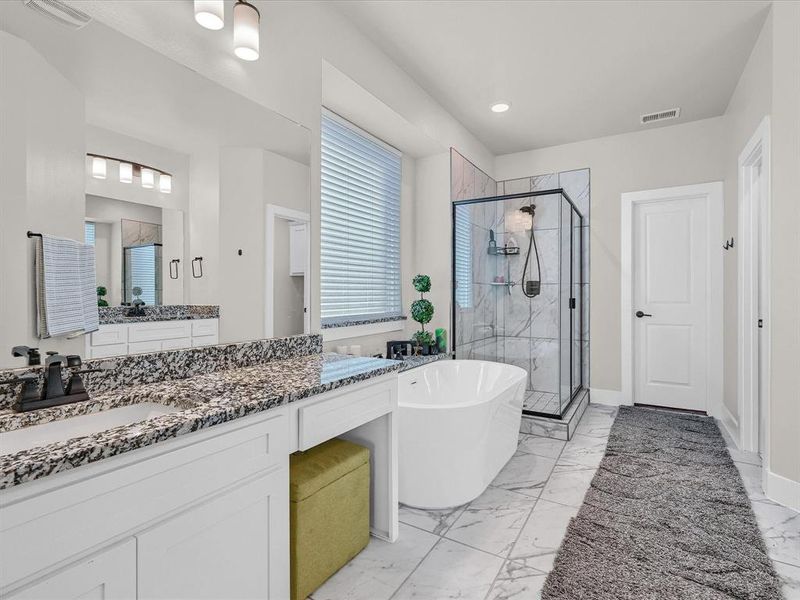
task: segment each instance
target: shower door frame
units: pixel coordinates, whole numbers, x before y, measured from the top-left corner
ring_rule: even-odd
[[[575,229],[574,218],[577,214],[579,221],[577,226],[580,238],[580,259],[578,263],[579,288],[580,300],[578,313],[579,337],[579,353],[578,351],[579,368],[578,386],[572,391],[566,404],[562,407],[560,391],[561,385],[561,362],[559,358],[559,415],[523,409],[524,415],[561,420],[573,402],[584,389],[584,358],[583,354],[584,332],[584,261],[584,234],[583,227],[584,217],[570,197],[563,188],[553,188],[547,190],[543,190],[451,201],[451,325],[453,349],[453,355],[456,359],[457,344],[456,289],[456,245],[455,228],[457,207],[462,206],[559,194],[571,207],[570,218],[570,337],[568,342],[571,346],[576,342],[572,338],[576,308],[571,307],[572,302],[575,298],[572,294],[572,286],[575,285],[574,234]],[[570,388],[572,388],[572,375],[574,371],[574,353],[570,347]],[[561,233],[561,224],[559,224],[559,236]],[[559,287],[561,282],[559,268]],[[559,345],[563,342],[559,336]]]

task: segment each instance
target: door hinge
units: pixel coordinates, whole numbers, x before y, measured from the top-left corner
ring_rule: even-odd
[[[571,309],[575,309],[576,307],[576,299],[573,297],[572,296],[569,300],[569,308]]]
[[[758,319],[758,320],[757,324],[758,328],[763,328],[763,319]]]

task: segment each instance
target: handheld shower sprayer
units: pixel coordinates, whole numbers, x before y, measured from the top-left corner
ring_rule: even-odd
[[[522,278],[523,282],[522,289],[524,295],[529,298],[533,298],[539,295],[541,291],[541,271],[540,260],[533,227],[533,221],[536,207],[533,203],[529,205],[521,207],[520,211],[525,214],[530,216],[529,246],[526,256],[522,274]],[[535,253],[537,269],[537,280],[526,279],[526,273],[528,269],[532,248]]]

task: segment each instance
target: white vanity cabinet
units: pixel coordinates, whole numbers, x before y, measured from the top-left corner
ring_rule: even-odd
[[[18,592],[2,596],[8,600],[40,600],[57,598],[61,600],[129,600],[136,597],[136,541],[130,538],[97,553],[31,585]]]
[[[287,408],[281,407],[23,484],[0,492],[0,597],[15,600],[53,598],[161,598],[165,599],[230,598],[258,598],[282,600],[289,598],[289,495],[288,473],[289,453]]]
[[[155,352],[219,344],[219,318],[210,319],[158,321],[100,325],[99,331],[86,336],[86,358],[103,358],[131,354]]]

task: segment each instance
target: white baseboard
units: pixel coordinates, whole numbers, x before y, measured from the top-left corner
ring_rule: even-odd
[[[739,428],[738,421],[732,414],[727,407],[723,404],[720,411],[721,413],[717,421],[718,423],[722,425],[728,435],[733,441],[737,448],[741,448],[741,442],[739,434]]]
[[[592,403],[616,406],[625,405],[630,405],[631,403],[626,401],[621,390],[611,390],[596,388],[590,388],[590,402]]]
[[[800,483],[776,474],[770,471],[766,471],[765,484],[765,495],[771,500],[794,510],[800,512]]]

